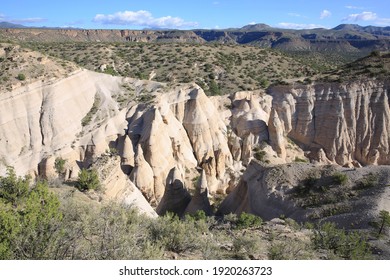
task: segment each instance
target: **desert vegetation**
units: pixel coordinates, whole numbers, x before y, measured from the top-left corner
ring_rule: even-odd
[[[318,72],[314,68],[287,56],[275,50],[243,45],[194,44],[174,43],[176,44],[154,43],[68,43],[63,44],[51,43],[42,43],[38,44],[30,43],[25,46],[54,57],[73,62],[81,66],[94,71],[99,71],[113,75],[143,79],[150,79],[161,82],[178,83],[197,82],[210,95],[230,94],[240,90],[251,90],[261,88],[267,88],[270,84],[304,79]]]
[[[258,216],[245,213],[238,215],[231,214],[219,217],[207,216],[201,211],[180,218],[172,213],[156,218],[150,218],[139,214],[136,210],[114,203],[101,204],[97,202],[93,203],[87,199],[85,194],[72,187],[53,188],[45,181],[32,182],[30,177],[17,177],[11,167],[6,176],[0,178],[0,259],[7,259],[314,259],[367,259],[374,258],[367,234],[339,229],[333,223],[301,225],[290,219],[279,219],[264,223]],[[388,227],[388,212],[378,217],[377,223],[380,234],[384,232],[383,228]],[[91,191],[92,187],[86,187]]]

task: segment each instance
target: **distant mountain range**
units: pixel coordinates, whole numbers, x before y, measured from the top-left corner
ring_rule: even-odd
[[[44,26],[40,27],[30,27],[19,24],[9,23],[11,22],[6,22],[2,21],[4,22],[0,22],[0,29],[37,29],[80,29],[82,28],[65,27],[48,27]]]
[[[0,22],[0,28],[28,28],[24,26],[19,24],[16,24],[8,22]]]
[[[355,58],[364,56],[374,50],[390,51],[390,27],[365,26],[365,27],[354,24],[342,24],[331,29],[320,28],[300,30],[276,28],[265,24],[259,24],[247,25],[241,28],[218,29],[176,30],[145,30],[93,29],[55,28],[39,28],[27,27],[6,22],[1,22],[0,27],[0,40],[9,40],[17,42],[154,42],[169,43],[173,42],[192,43],[246,44],[266,48],[272,48],[290,52],[323,52],[345,54],[350,54]]]

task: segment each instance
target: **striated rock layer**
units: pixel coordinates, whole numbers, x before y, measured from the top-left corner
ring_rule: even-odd
[[[359,163],[363,165],[376,164],[390,164],[390,137],[389,82],[371,80],[344,84],[321,84],[308,86],[288,87],[274,87],[269,91],[273,98],[272,105],[271,119],[269,123],[270,139],[275,150],[282,156],[286,148],[286,141],[283,141],[283,137],[288,137],[298,143],[306,150],[310,151],[312,159],[328,160],[339,165],[355,165]]]

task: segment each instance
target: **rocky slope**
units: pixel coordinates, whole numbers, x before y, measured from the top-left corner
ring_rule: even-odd
[[[299,222],[328,221],[336,222],[340,227],[349,228],[370,228],[370,224],[378,217],[380,210],[390,211],[390,195],[388,187],[390,179],[390,168],[386,166],[373,166],[355,169],[344,168],[334,165],[325,165],[321,166],[304,163],[296,163],[274,166],[267,166],[256,161],[252,161],[234,191],[228,195],[219,208],[219,214],[235,213],[239,214],[243,212],[256,214],[268,220],[280,217],[291,218]]]
[[[329,83],[272,87],[267,94],[261,90],[238,92],[230,96],[208,97],[200,87],[194,83],[174,85],[119,77],[79,69],[61,78],[20,84],[12,90],[0,92],[0,174],[4,174],[7,166],[14,166],[18,174],[28,174],[50,178],[58,177],[54,165],[56,158],[65,159],[65,180],[75,180],[80,169],[92,167],[98,169],[106,190],[99,199],[112,199],[137,207],[151,216],[172,211],[181,215],[202,210],[211,214],[211,203],[215,206],[217,199],[231,193],[220,208],[223,213],[249,211],[269,219],[284,214],[305,221],[306,211],[289,200],[288,191],[307,175],[309,167],[289,168],[283,167],[274,184],[266,176],[279,169],[273,165],[293,162],[310,160],[318,164],[335,164],[344,166],[389,165],[389,84],[387,79],[363,79],[347,83]],[[389,204],[385,194],[371,203],[387,210]],[[387,185],[387,175],[379,169],[382,184]],[[267,167],[258,166],[252,159],[256,159]],[[359,179],[365,171],[353,175]],[[373,193],[379,194],[374,187]]]

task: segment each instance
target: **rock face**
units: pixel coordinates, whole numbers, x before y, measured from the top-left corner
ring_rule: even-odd
[[[122,171],[120,167],[120,157],[116,156],[110,156],[106,155],[101,157],[94,163],[94,167],[98,172],[102,186],[104,186],[105,191],[103,195],[103,199],[108,201],[113,200],[124,205],[135,208],[141,213],[151,217],[157,217],[157,215],[149,203],[142,194]]]
[[[390,136],[388,132],[390,131],[389,88],[389,82],[373,81],[366,81],[347,84],[323,84],[312,86],[288,87],[278,87],[272,88],[270,93],[273,97],[272,108],[272,120],[269,124],[271,141],[278,153],[282,155],[285,148],[280,136],[288,137],[300,144],[303,148],[316,154],[324,152],[328,161],[343,165],[352,165],[356,161],[364,165],[373,164],[390,164],[389,148]]]
[[[220,214],[234,213],[239,214],[243,212],[255,214],[267,220],[271,220],[283,216],[300,222],[311,221],[330,221],[338,223],[341,227],[350,228],[368,228],[371,221],[375,220],[381,210],[390,211],[390,192],[387,186],[390,181],[390,166],[373,166],[357,169],[344,168],[334,165],[322,166],[300,163],[293,163],[271,167],[265,166],[258,162],[252,161],[237,186],[222,203],[219,209]],[[348,179],[342,184],[334,178],[340,173]],[[368,182],[374,183],[369,186]]]
[[[87,147],[93,136],[95,145],[99,150],[101,143],[106,141],[105,137],[114,136],[126,125],[123,119],[110,115],[108,106],[100,112],[100,116],[105,119],[94,131],[83,136],[78,135],[82,130],[82,119],[86,116],[93,105],[96,95],[109,105],[109,93],[118,88],[119,79],[88,71],[75,72],[69,77],[46,84],[39,82],[21,88],[13,92],[8,92],[0,94],[0,156],[2,160],[1,172],[6,164],[12,165],[19,174],[25,174],[32,170],[36,175],[38,164],[43,160],[59,151],[73,160],[76,156],[78,161],[83,161]],[[79,144],[79,150],[70,147]],[[120,115],[117,108],[115,114]]]
[[[199,178],[196,186],[195,193],[190,202],[186,208],[185,213],[191,214],[195,214],[198,211],[204,211],[206,215],[210,215],[212,214],[212,210],[210,204],[210,202],[208,196],[208,189],[205,171],[203,169],[201,175]]]
[[[175,213],[180,216],[182,216],[190,201],[191,201],[191,197],[184,185],[182,175],[178,168],[173,168],[170,172],[167,179],[165,191],[164,195],[161,201],[156,210],[159,215],[163,215],[168,212]]]
[[[0,94],[0,174],[4,174],[7,165],[14,166],[19,175],[28,174],[50,178],[58,176],[54,167],[55,159],[61,156],[65,161],[65,179],[75,179],[80,169],[96,165],[99,159],[110,153],[120,157],[112,171],[120,183],[108,180],[107,196],[128,204],[133,201],[148,213],[154,213],[142,206],[145,201],[157,208],[158,215],[171,210],[181,215],[203,210],[209,215],[211,211],[208,195],[231,193],[220,210],[238,212],[247,211],[272,217],[285,213],[298,218],[301,210],[279,198],[270,202],[269,182],[252,193],[249,186],[254,179],[262,180],[258,175],[267,176],[268,169],[252,163],[253,157],[265,164],[276,164],[304,160],[303,151],[293,143],[297,143],[311,160],[326,164],[334,163],[351,166],[390,164],[390,132],[389,82],[371,80],[342,84],[324,84],[301,86],[279,86],[271,88],[268,95],[261,91],[238,92],[230,96],[209,98],[197,84],[185,84],[172,87],[160,83],[116,77],[82,70],[66,77],[48,82],[37,82]],[[192,181],[202,168],[202,176],[195,187]],[[279,195],[287,191],[279,184],[283,190],[273,192]],[[243,172],[248,165],[247,170],[240,181]],[[190,191],[196,194],[191,198]]]

